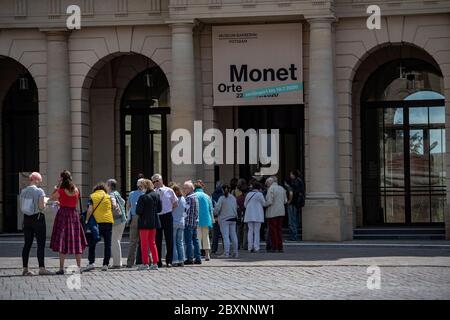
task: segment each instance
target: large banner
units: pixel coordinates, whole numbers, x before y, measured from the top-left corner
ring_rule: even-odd
[[[214,106],[262,105],[303,104],[302,44],[302,25],[298,23],[283,24],[213,26],[212,30],[213,44],[213,68]]]

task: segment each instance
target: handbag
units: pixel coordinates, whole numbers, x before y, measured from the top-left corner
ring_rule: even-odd
[[[121,208],[119,199],[118,199],[116,194],[114,194],[114,196],[116,200],[117,207],[113,208],[113,216],[114,220],[122,218],[123,214],[122,215],[122,210]]]

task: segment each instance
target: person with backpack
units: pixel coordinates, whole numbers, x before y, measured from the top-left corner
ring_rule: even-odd
[[[60,174],[61,179],[50,197],[50,201],[58,201],[60,206],[55,218],[50,244],[50,248],[55,252],[59,252],[60,264],[60,270],[55,273],[58,275],[63,275],[65,258],[66,254],[74,254],[78,268],[81,266],[81,256],[87,244],[85,234],[80,219],[80,213],[76,210],[80,196],[80,192],[73,182],[70,171],[65,170]]]
[[[37,243],[37,255],[39,266],[39,275],[53,275],[54,273],[49,271],[45,268],[44,255],[45,251],[46,229],[45,217],[42,211],[44,210],[47,202],[44,190],[38,187],[43,180],[39,172],[32,172],[29,177],[29,185],[20,192],[20,207],[21,211],[24,215],[23,230],[25,243],[22,252],[23,270],[22,275],[26,276],[30,276],[34,274],[28,268],[29,255],[35,236]]]
[[[107,192],[105,183],[99,183],[94,188],[89,201],[88,211],[86,217],[86,222],[87,224],[92,214],[93,215],[99,227],[99,234],[104,240],[104,256],[103,260],[102,271],[108,271],[111,254],[112,231],[114,222],[113,213],[113,208],[117,205],[113,196],[112,199]],[[82,270],[85,272],[95,269],[95,253],[97,241],[90,241],[89,246],[88,265]]]
[[[106,188],[110,198],[115,200],[116,206],[113,207],[113,211],[114,223],[112,229],[112,238],[111,247],[113,262],[112,268],[122,268],[122,258],[121,241],[127,219],[127,216],[125,206],[126,202],[125,201],[117,190],[117,181],[114,179],[109,179],[106,184]]]

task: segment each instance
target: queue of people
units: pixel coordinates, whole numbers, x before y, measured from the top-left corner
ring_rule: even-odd
[[[304,184],[297,169],[291,172],[289,181],[279,185],[277,177],[271,176],[264,181],[233,179],[227,185],[219,181],[210,197],[205,191],[205,185],[201,180],[185,182],[181,185],[171,182],[166,186],[161,175],[156,173],[149,180],[140,175],[136,184],[136,189],[130,192],[126,202],[117,189],[117,181],[113,179],[96,185],[89,197],[87,211],[82,213],[80,193],[73,181],[70,172],[66,170],[61,173],[58,183],[48,199],[40,187],[42,176],[36,171],[29,176],[30,185],[22,190],[20,197],[21,210],[24,215],[24,229],[25,244],[22,252],[23,264],[23,275],[33,275],[28,266],[29,253],[35,236],[37,240],[37,252],[40,276],[54,274],[45,268],[44,253],[46,233],[44,209],[50,200],[58,208],[51,236],[50,248],[59,254],[60,267],[56,274],[63,274],[66,255],[74,255],[81,272],[87,272],[95,269],[96,249],[98,243],[103,238],[104,250],[101,271],[122,267],[122,254],[121,241],[125,226],[129,225],[129,246],[126,267],[130,268],[136,265],[139,270],[159,270],[165,262],[165,267],[180,267],[201,263],[217,256],[219,239],[223,239],[223,258],[239,258],[239,249],[245,249],[252,253],[261,251],[262,225],[266,225],[266,252],[283,252],[282,225],[287,212],[291,240],[297,240],[301,209],[304,204]],[[81,269],[81,255],[88,246],[88,265]],[[163,237],[165,241],[165,255],[163,256]]]

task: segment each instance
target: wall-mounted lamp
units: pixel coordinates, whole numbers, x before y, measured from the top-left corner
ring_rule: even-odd
[[[22,90],[28,90],[29,88],[29,80],[25,75],[21,75],[19,78],[19,89]]]

